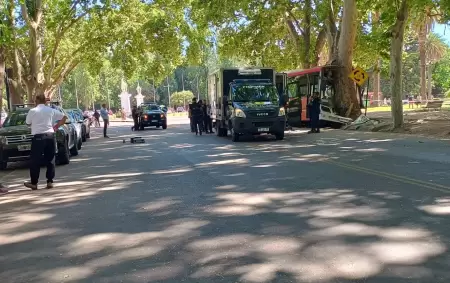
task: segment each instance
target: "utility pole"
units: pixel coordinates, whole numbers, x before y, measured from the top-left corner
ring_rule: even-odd
[[[171,107],[171,104],[170,91],[169,79],[168,75],[166,79],[167,83],[168,98],[169,102],[169,107]]]
[[[75,88],[76,100],[77,109],[79,109],[79,100],[78,96],[77,87],[76,76],[74,79]]]

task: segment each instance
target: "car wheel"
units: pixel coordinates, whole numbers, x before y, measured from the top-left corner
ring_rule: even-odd
[[[284,138],[284,132],[280,132],[282,133],[275,134],[276,140],[283,140]]]
[[[162,129],[167,129],[167,122],[165,122],[164,124],[163,122]]]
[[[58,151],[57,160],[59,165],[65,165],[70,163],[69,148],[67,139],[66,138],[63,142],[63,146],[59,148],[58,147]]]
[[[8,165],[8,163],[6,162],[0,162],[0,170],[6,170]]]
[[[85,128],[82,132],[82,142],[86,142],[87,138],[86,135],[86,131]]]
[[[234,142],[238,142],[239,140],[239,135],[237,132],[236,134],[233,128],[231,128],[230,132],[231,130],[231,134],[232,140]]]
[[[74,144],[72,148],[70,150],[70,154],[73,156],[77,156],[79,152],[77,151],[79,150],[78,147],[78,143]],[[75,136],[75,140],[77,140],[77,136]]]
[[[81,150],[82,146],[82,139],[79,139],[77,145],[78,150]]]

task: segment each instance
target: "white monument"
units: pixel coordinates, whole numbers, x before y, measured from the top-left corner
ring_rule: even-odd
[[[121,85],[121,89],[122,91],[120,95],[119,96],[121,100],[121,108],[124,109],[124,110],[127,115],[127,116],[131,114],[131,109],[130,100],[131,94],[128,93],[127,85],[124,79],[125,78],[122,78]]]
[[[141,93],[142,89],[139,84],[138,82],[138,85],[136,89],[137,91],[137,95],[135,97],[137,106],[139,107],[144,101],[144,97]]]

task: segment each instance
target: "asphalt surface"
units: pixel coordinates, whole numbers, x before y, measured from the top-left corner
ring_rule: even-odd
[[[11,188],[11,192],[0,197],[0,282],[53,282],[192,282],[199,283],[238,282],[360,282],[371,283],[450,282],[449,262],[450,216],[449,142],[389,134],[336,131],[324,131],[320,134],[308,135],[302,130],[287,133],[285,141],[277,141],[263,137],[238,143],[213,135],[196,136],[190,133],[185,118],[173,118],[167,130],[150,129],[135,134],[146,138],[146,144],[122,143],[130,138],[130,124],[115,123],[111,129],[109,141],[100,137],[101,129],[96,129],[92,139],[84,144],[79,156],[72,158],[69,165],[57,167],[57,184],[54,189],[33,191],[24,189],[21,184],[29,177],[25,164],[17,164],[11,169],[0,173],[0,180]]]

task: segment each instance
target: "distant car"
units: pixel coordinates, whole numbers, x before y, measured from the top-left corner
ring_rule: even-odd
[[[27,114],[30,109],[24,106],[26,105],[14,105],[14,109],[9,114],[0,130],[0,169],[3,170],[7,168],[9,162],[28,160],[30,156],[32,136],[30,127],[25,123]],[[70,126],[71,121],[67,121],[66,124],[61,126],[56,133],[57,150],[56,155],[56,162],[61,165],[68,164],[70,161],[70,154],[77,156],[78,152],[74,143],[74,128]],[[57,110],[62,112],[67,115],[62,109],[56,108]]]
[[[72,112],[74,113],[74,117],[77,122],[77,123],[81,124],[81,136],[82,142],[86,142],[90,137],[90,129],[91,123],[92,125],[91,119],[88,115],[84,115],[84,114],[81,109],[68,109],[67,112]]]
[[[140,122],[140,128],[142,131],[146,127],[154,126],[158,128],[162,127],[163,129],[167,129],[167,117],[165,112],[156,104],[152,103],[147,103],[149,104],[142,104],[140,107],[142,111]]]

